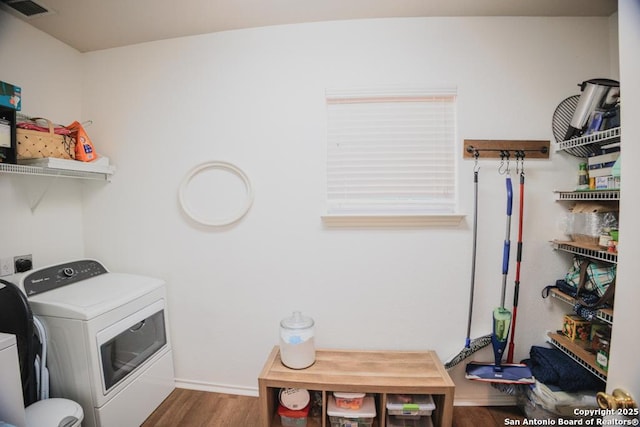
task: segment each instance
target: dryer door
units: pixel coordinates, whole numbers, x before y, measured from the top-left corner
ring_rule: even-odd
[[[167,338],[164,311],[164,301],[159,301],[122,320],[98,333],[97,338],[99,349],[103,386],[103,390],[105,394],[114,386],[136,370],[167,344]]]

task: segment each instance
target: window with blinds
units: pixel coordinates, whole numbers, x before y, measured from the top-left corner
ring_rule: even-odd
[[[328,115],[327,186],[327,215],[397,216],[402,215],[441,215],[454,214],[456,207],[456,177],[455,158],[456,124],[456,89],[435,91],[425,90],[390,90],[328,91],[326,96]]]

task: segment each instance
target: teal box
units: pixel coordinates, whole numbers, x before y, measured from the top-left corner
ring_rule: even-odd
[[[7,107],[19,111],[21,110],[21,88],[17,86],[1,81],[0,82],[0,107]]]

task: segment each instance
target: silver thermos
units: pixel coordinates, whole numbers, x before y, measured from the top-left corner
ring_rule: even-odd
[[[619,100],[620,94],[619,82],[614,80],[598,78],[585,81],[579,85],[581,88],[581,94],[568,129],[564,139],[567,140],[584,134],[587,130],[592,131],[597,131],[600,127],[599,123],[602,119],[603,115],[615,108]]]

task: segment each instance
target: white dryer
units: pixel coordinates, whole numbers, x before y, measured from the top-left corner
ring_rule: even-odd
[[[158,279],[136,275],[110,272],[97,260],[85,259],[47,267],[31,271],[21,277],[19,285],[27,295],[34,314],[44,323],[47,333],[51,396],[71,399],[81,404],[85,414],[83,427],[110,427],[139,426],[175,388],[172,351],[168,328],[165,282]]]

